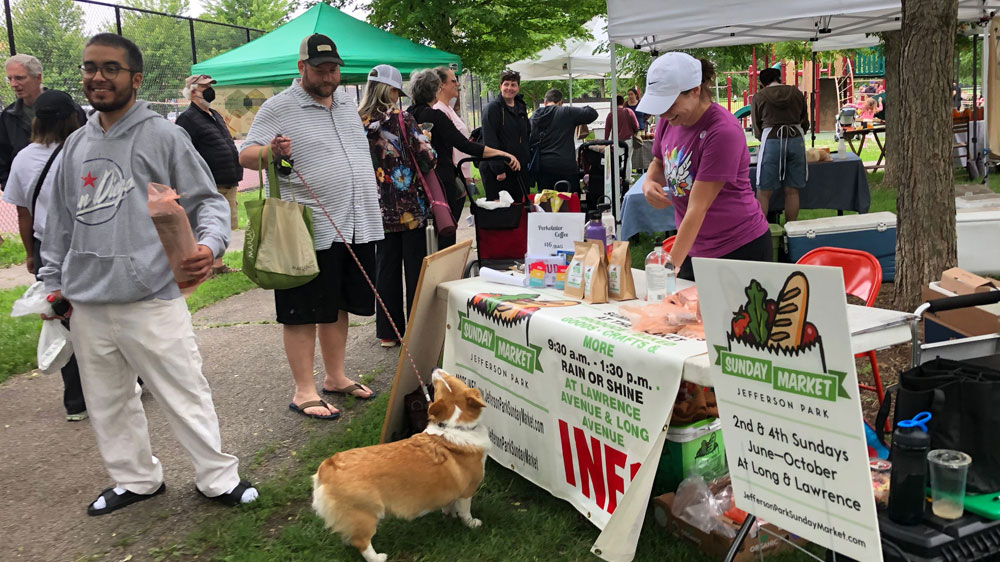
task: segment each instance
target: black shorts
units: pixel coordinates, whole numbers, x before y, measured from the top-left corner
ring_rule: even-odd
[[[371,288],[343,243],[335,241],[330,249],[316,252],[320,274],[307,284],[290,289],[274,291],[277,322],[281,324],[298,325],[337,322],[340,309],[359,316],[373,316],[375,311],[375,297]],[[350,245],[369,277],[374,280],[375,244],[371,242]]]
[[[721,257],[721,259],[730,259],[734,260],[767,262],[773,260],[773,243],[770,231],[768,230],[763,233],[760,237],[749,242],[726,255]],[[695,281],[692,262],[690,256],[688,256],[677,273],[678,278],[691,281]]]

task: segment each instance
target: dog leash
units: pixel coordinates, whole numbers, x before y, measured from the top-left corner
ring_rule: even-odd
[[[414,360],[391,315],[365,269],[358,258],[323,204],[313,191],[299,171],[292,166],[292,170],[300,180],[340,237],[346,248],[372,290],[382,310],[385,314],[404,352],[407,357],[420,384],[420,388],[428,404],[432,401]]]

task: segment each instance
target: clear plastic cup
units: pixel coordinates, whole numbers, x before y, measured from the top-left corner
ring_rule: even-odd
[[[927,456],[929,467],[932,501],[932,510],[935,516],[945,519],[958,519],[963,515],[965,490],[968,468],[972,460],[969,455],[960,451],[940,449],[930,451]]]

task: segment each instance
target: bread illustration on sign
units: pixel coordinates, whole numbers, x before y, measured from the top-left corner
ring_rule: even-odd
[[[826,372],[825,356],[821,337],[815,325],[807,320],[810,294],[808,280],[802,272],[793,272],[785,281],[776,298],[769,298],[768,292],[758,280],[753,279],[745,289],[747,300],[734,314],[731,323],[731,328],[727,335],[730,351],[749,350],[807,360],[801,367],[819,372]]]

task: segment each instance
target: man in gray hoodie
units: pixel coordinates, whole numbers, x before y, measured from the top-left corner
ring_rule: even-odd
[[[196,486],[202,494],[227,505],[245,504],[257,498],[257,490],[238,476],[238,458],[222,452],[218,422],[186,304],[179,291],[147,207],[147,184],[152,181],[176,188],[198,239],[197,254],[182,264],[188,272],[198,276],[208,275],[214,258],[222,255],[229,241],[229,211],[227,201],[216,191],[210,170],[194,148],[186,132],[150,110],[148,102],[136,101],[135,93],[142,82],[143,57],[134,43],[117,35],[104,33],[92,37],[84,48],[81,68],[84,92],[96,111],[64,144],[61,163],[55,174],[39,273],[49,291],[72,304],[72,336],[92,425],[102,457],[115,486],[107,488],[88,507],[88,515],[102,515],[165,492],[161,463],[152,454],[137,376],[141,376],[160,404],[178,440],[192,458],[196,473]]]
[[[562,191],[580,192],[580,177],[575,150],[574,137],[576,129],[579,125],[590,124],[598,118],[598,112],[590,106],[577,107],[563,106],[563,94],[557,89],[551,89],[544,95],[544,106],[533,113],[531,120],[530,148],[534,151],[536,144],[539,150],[540,166],[537,181],[539,189],[555,189],[556,182],[563,180],[569,182],[569,187],[560,186]]]

